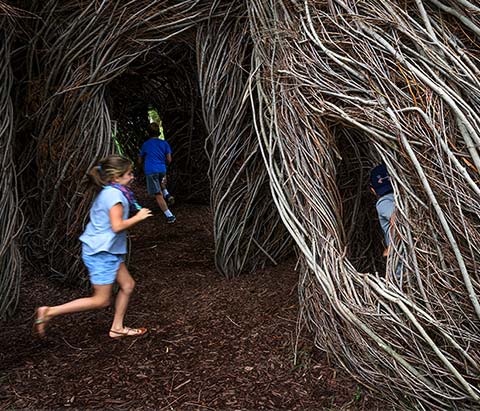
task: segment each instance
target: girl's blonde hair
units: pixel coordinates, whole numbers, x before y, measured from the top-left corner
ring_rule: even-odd
[[[101,187],[109,184],[117,177],[124,175],[131,167],[131,162],[127,159],[121,156],[117,155],[111,155],[102,159],[93,167],[89,170],[88,175],[92,183],[99,187]]]

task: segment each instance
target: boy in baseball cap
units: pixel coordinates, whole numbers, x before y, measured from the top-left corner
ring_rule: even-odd
[[[393,188],[390,181],[390,177],[384,164],[380,164],[371,170],[370,175],[370,185],[371,191],[377,196],[376,208],[380,224],[383,231],[386,245],[386,248],[384,252],[384,256],[388,255],[388,250],[390,242],[390,233],[391,221],[395,206],[393,192]]]

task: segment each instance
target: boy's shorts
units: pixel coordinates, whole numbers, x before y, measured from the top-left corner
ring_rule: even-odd
[[[147,190],[148,194],[153,195],[154,195],[158,194],[162,192],[161,187],[161,183],[166,174],[164,173],[154,173],[156,174],[151,174],[146,176]]]
[[[99,285],[114,284],[120,264],[125,260],[122,254],[114,254],[107,252],[100,252],[92,255],[88,255],[82,252],[82,258],[84,263],[89,271],[90,281],[93,285]]]

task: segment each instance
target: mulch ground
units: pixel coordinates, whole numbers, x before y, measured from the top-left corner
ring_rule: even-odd
[[[38,275],[26,275],[23,281],[20,307],[15,317],[2,325],[0,337],[0,409],[192,409],[207,410],[272,409],[385,410],[389,408],[344,372],[332,365],[325,354],[314,348],[311,338],[305,331],[298,338],[295,331],[298,310],[297,277],[294,260],[231,280],[224,279],[215,269],[213,259],[213,240],[209,207],[183,205],[173,208],[179,221],[169,226],[158,208],[153,217],[131,230],[132,246],[130,271],[138,283],[127,313],[126,326],[147,326],[149,331],[144,337],[116,340],[107,337],[113,308],[57,318],[49,324],[47,339],[41,341],[31,337],[34,306],[54,305],[89,294],[53,283]],[[145,200],[148,207],[154,205]]]

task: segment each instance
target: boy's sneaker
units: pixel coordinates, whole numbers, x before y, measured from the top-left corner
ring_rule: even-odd
[[[176,217],[173,215],[168,217],[167,218],[167,223],[170,224],[175,222],[176,221]]]
[[[169,195],[166,200],[168,205],[170,205],[168,206],[174,205],[175,201],[175,200],[174,196],[170,195]]]

